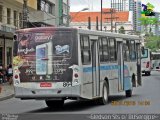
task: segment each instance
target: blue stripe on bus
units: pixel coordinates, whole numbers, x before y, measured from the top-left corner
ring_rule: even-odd
[[[130,90],[132,87],[131,81],[132,77],[130,76],[129,75],[129,70],[127,66],[128,65],[124,65],[124,81],[123,79],[124,83],[124,90]],[[118,65],[109,65],[105,66],[101,66],[99,67],[101,71],[102,70],[119,70],[120,66]],[[86,72],[84,73],[95,71],[95,66],[94,68],[90,67],[85,67],[84,69],[83,67],[83,72]],[[111,80],[115,80],[115,78],[111,78],[113,79],[108,79]],[[118,71],[118,77],[120,73],[119,72],[121,71]]]
[[[100,70],[118,70],[119,69],[119,65],[110,65],[106,66],[100,66]],[[92,67],[85,67],[84,69],[83,67],[83,72],[90,72],[95,71],[95,67],[94,66],[92,70]],[[127,69],[127,67],[128,66],[124,65],[124,69]]]

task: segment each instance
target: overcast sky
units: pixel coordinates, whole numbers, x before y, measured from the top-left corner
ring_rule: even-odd
[[[82,10],[84,8],[89,8],[89,11],[98,11],[102,10],[100,9],[101,7],[100,2],[101,4],[101,0],[70,0],[70,8],[71,12],[76,12]],[[156,12],[160,12],[160,0],[141,0],[143,4],[144,3],[145,4],[149,2],[155,6],[154,11]],[[102,0],[103,2],[103,8],[108,7],[106,8],[110,8],[110,1],[112,0]]]

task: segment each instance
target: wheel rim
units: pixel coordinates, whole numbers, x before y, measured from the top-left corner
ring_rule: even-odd
[[[103,91],[103,97],[106,102],[107,100],[107,88],[108,87],[104,86]]]

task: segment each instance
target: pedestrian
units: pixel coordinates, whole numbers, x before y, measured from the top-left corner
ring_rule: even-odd
[[[0,66],[0,84],[4,83],[3,82],[3,68],[1,64]]]
[[[12,77],[13,76],[13,72],[12,65],[10,63],[7,70],[7,78],[9,82],[10,86],[13,82]]]
[[[2,90],[2,85],[0,83],[0,94]]]

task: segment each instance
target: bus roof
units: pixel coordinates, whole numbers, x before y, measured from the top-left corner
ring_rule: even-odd
[[[79,33],[86,34],[95,35],[99,36],[98,35],[111,37],[122,38],[129,39],[140,40],[140,37],[136,35],[121,34],[117,33],[106,32],[104,31],[90,30],[77,28],[67,27],[37,27],[33,28],[30,28],[20,29],[15,32],[23,32],[21,33],[25,32],[29,32],[44,31],[53,31],[58,29],[63,30],[68,30],[75,31],[75,30],[79,32]]]

